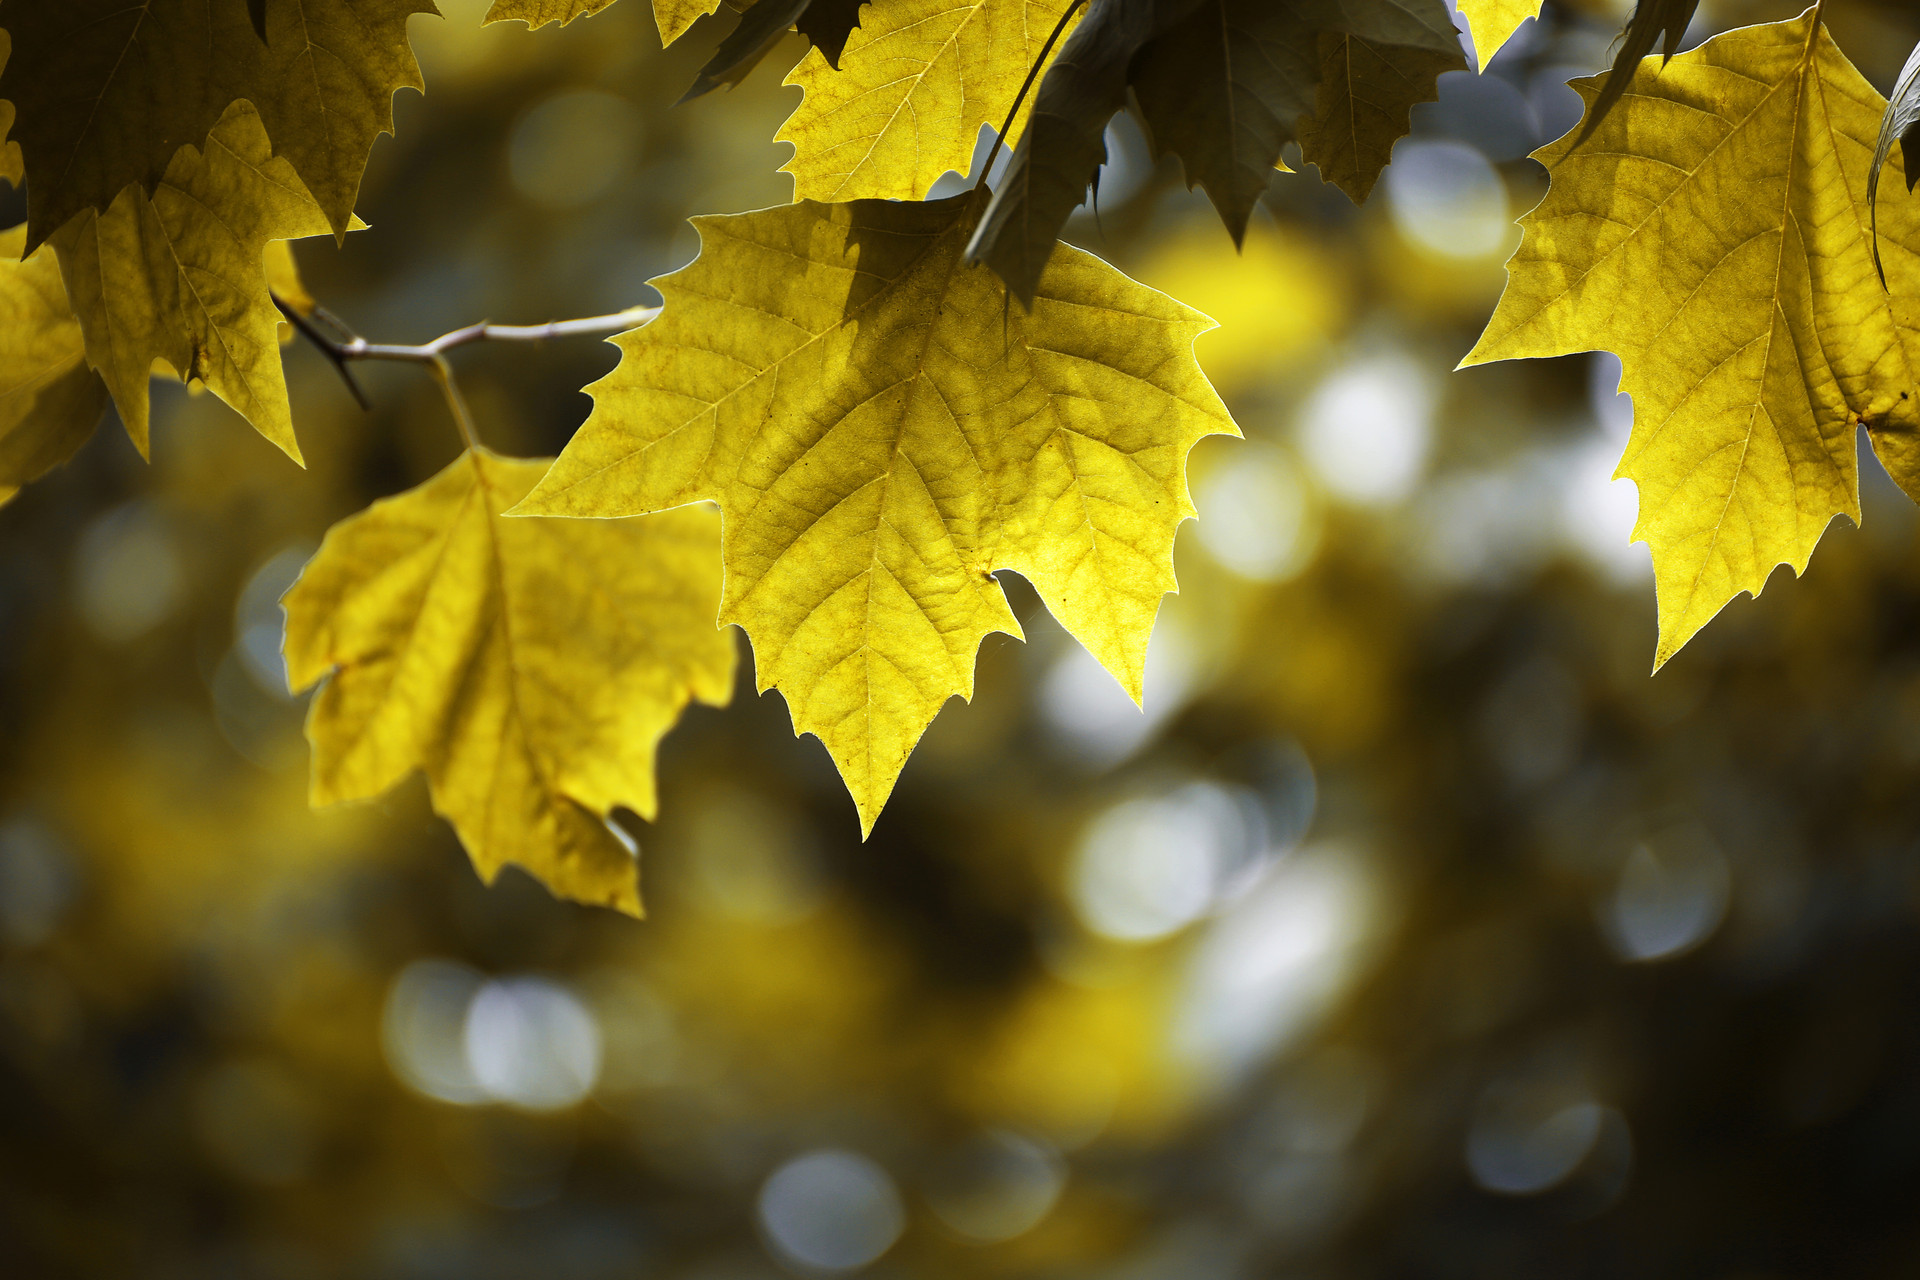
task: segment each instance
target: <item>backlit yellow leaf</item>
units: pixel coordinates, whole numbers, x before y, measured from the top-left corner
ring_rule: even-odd
[[[1192,343],[1212,322],[1084,253],[1062,246],[1042,278],[1031,314],[1010,306],[996,276],[960,261],[980,200],[971,194],[930,203],[799,204],[740,216],[697,218],[703,249],[692,265],[658,282],[666,300],[661,318],[620,338],[622,364],[594,388],[595,411],[520,511],[610,517],[717,499],[726,518],[723,621],[741,624],[753,641],[760,688],[781,688],[797,727],[826,743],[869,830],[915,743],[949,696],[971,696],[976,649],[990,631],[1021,632],[992,573],[1009,568],[1028,578],[1052,611],[1137,700],[1149,633],[1162,595],[1175,587],[1171,554],[1176,527],[1192,514],[1185,481],[1186,453],[1204,435],[1237,431],[1193,359]]]
[[[426,773],[434,808],[452,823],[482,877],[490,882],[506,862],[521,865],[561,896],[640,914],[636,859],[608,822],[617,805],[651,819],[655,812],[654,751],[691,697],[719,706],[730,698],[735,655],[732,637],[713,625],[719,594],[719,517],[697,508],[628,521],[505,520],[498,514],[522,498],[549,464],[470,451],[420,487],[382,501],[335,526],[286,598],[288,671],[295,690],[326,680],[308,711],[307,733],[313,747],[312,799],[316,805],[375,798],[417,768]]]
[[[163,361],[181,377],[199,380],[298,462],[277,340],[281,316],[270,298],[265,253],[270,241],[327,234],[330,225],[287,161],[273,155],[259,118],[246,103],[237,103],[200,149],[182,147],[150,198],[130,184],[104,215],[85,209],[53,237],[66,288],[86,338],[89,361],[103,375],[136,447],[148,449],[148,379],[155,360]]]
[[[260,38],[243,4],[230,0],[3,0],[0,24],[10,32],[15,53],[0,78],[0,96],[13,101],[28,180],[29,244],[37,245],[84,208],[104,213],[128,184],[151,191],[167,172],[181,146],[200,147],[234,101],[249,100],[263,120],[275,154],[291,164],[338,234],[347,230],[367,157],[376,136],[392,129],[391,97],[401,87],[423,87],[405,32],[410,14],[436,12],[431,0],[269,0],[266,10],[267,41]]]
[[[52,250],[43,248],[24,260],[19,257],[26,237],[24,226],[0,233],[0,503],[6,502],[22,486],[69,459],[92,434],[100,420],[107,399],[104,385],[87,364],[79,324],[71,312]]]
[[[700,18],[716,12],[722,0],[654,0],[654,11],[663,46],[670,45],[695,24]]]
[[[1659,663],[1665,661],[1736,593],[1758,593],[1777,563],[1802,571],[1820,534],[1837,513],[1859,519],[1856,425],[1865,423],[1888,470],[1912,493],[1920,476],[1916,327],[1920,312],[1920,212],[1912,200],[1888,204],[1881,222],[1892,297],[1879,288],[1869,247],[1866,181],[1883,102],[1808,13],[1797,20],[1731,31],[1666,64],[1644,60],[1620,103],[1584,146],[1564,138],[1538,154],[1553,174],[1549,195],[1522,223],[1526,233],[1495,315],[1465,363],[1606,349],[1621,355],[1636,422],[1618,474],[1636,482],[1641,502],[1635,537],[1652,546],[1660,617]],[[1598,77],[1575,83],[1593,109]]]
[[[848,37],[836,72],[819,49],[810,49],[785,82],[802,87],[806,96],[777,137],[794,144],[795,154],[783,170],[794,175],[797,198],[829,201],[862,198],[920,199],[946,171],[967,172],[981,126],[1000,127],[1033,63],[1066,7],[1066,0],[885,0],[863,9],[860,26]],[[1029,98],[1011,132],[1017,137],[1031,102]]]
[[[1467,23],[1478,58],[1479,69],[1483,71],[1526,18],[1539,18],[1543,0],[1458,0],[1458,12]]]

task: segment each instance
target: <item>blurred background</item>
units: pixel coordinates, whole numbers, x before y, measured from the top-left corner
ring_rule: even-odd
[[[1578,118],[1566,78],[1604,66],[1627,5],[1549,3],[1482,75],[1450,74],[1364,209],[1308,174],[1278,177],[1239,257],[1208,206],[1121,121],[1100,196],[1068,237],[1221,320],[1199,352],[1248,437],[1203,442],[1191,459],[1197,507],[1151,649],[1144,713],[1004,574],[1030,640],[988,639],[976,699],[941,713],[867,843],[825,754],[744,671],[732,708],[694,708],[663,746],[661,820],[639,823],[647,922],[556,902],[515,869],[483,888],[415,780],[375,806],[309,813],[300,703],[284,693],[277,600],[330,523],[436,472],[459,448],[436,387],[414,367],[360,367],[376,408],[364,415],[313,351],[287,351],[303,473],[212,398],[157,385],[151,468],[111,422],[75,461],[0,510],[0,1269],[7,1277],[743,1280],[858,1272],[875,1278],[1666,1277],[1912,1276],[1920,1254],[1920,520],[1873,462],[1863,462],[1865,527],[1835,523],[1806,576],[1735,603],[1657,676],[1647,550],[1627,543],[1636,497],[1610,477],[1632,419],[1611,356],[1451,370],[1485,322],[1544,172],[1525,155]],[[663,54],[645,0],[542,32],[480,23],[486,0],[449,0],[411,26],[430,92],[398,99],[399,134],[376,147],[361,209],[372,230],[296,251],[314,295],[375,341],[421,341],[466,322],[584,316],[657,299],[647,281],[692,257],[688,215],[780,204],[793,37],[739,88],[669,110],[733,19],[724,10]],[[506,453],[557,452],[616,352],[585,341],[456,354],[484,438]],[[1906,4],[1833,0],[1836,37],[1884,92],[1920,29]],[[1793,14],[1793,3],[1707,1],[1688,36]]]

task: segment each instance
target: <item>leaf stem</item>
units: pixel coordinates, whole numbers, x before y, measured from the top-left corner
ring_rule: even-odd
[[[440,387],[465,444],[468,449],[476,451],[479,446],[478,437],[470,411],[454,377],[450,364],[443,355],[434,358],[429,367]]]
[[[1062,14],[1046,41],[1040,53],[1031,66],[1007,114],[982,167],[974,189],[978,190],[983,187],[1016,116],[1027,95],[1067,25],[1086,0],[1072,0]]]
[[[420,345],[370,343],[322,308],[315,307],[312,316],[302,313],[277,294],[271,295],[276,306],[297,331],[333,363],[363,411],[372,406],[351,371],[351,362],[362,360],[384,360],[426,365],[441,387],[465,443],[471,448],[478,445],[474,422],[445,354],[459,347],[485,341],[538,342],[561,337],[613,335],[642,325],[658,316],[660,307],[642,306],[607,315],[552,322],[539,325],[500,325],[482,322],[465,326]],[[337,336],[326,333],[317,321],[336,331]]]

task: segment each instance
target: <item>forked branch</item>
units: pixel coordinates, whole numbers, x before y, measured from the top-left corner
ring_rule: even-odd
[[[371,343],[323,308],[315,306],[309,316],[295,308],[277,294],[272,299],[284,317],[334,365],[364,411],[371,405],[351,371],[352,361],[383,360],[427,365],[439,384],[465,443],[473,448],[478,442],[469,411],[445,354],[459,347],[485,341],[540,342],[553,338],[611,335],[641,326],[658,316],[660,307],[642,305],[613,314],[532,325],[502,325],[480,322],[459,328],[421,345]]]

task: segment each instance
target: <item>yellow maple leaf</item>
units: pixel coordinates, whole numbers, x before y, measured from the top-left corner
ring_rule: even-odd
[[[1653,549],[1660,627],[1656,665],[1665,661],[1738,593],[1758,593],[1778,563],[1802,572],[1824,527],[1839,513],[1859,520],[1856,426],[1864,422],[1884,463],[1911,494],[1920,475],[1916,332],[1920,300],[1920,208],[1906,200],[1882,219],[1892,295],[1880,289],[1869,248],[1866,183],[1883,101],[1833,43],[1811,10],[1793,21],[1733,30],[1670,62],[1642,61],[1622,100],[1587,143],[1574,148],[1571,134],[1536,154],[1553,173],[1548,197],[1521,222],[1526,232],[1495,315],[1464,364],[1603,349],[1620,354],[1636,420],[1618,475],[1635,481],[1641,504],[1634,536]],[[1602,79],[1575,82],[1592,111]]]
[[[307,734],[313,746],[312,800],[317,805],[378,797],[416,768],[426,773],[434,808],[451,822],[483,878],[490,882],[506,862],[522,865],[558,895],[641,914],[635,858],[608,820],[617,805],[651,819],[656,811],[655,748],[691,698],[722,706],[730,697],[735,659],[732,637],[713,625],[719,590],[719,521],[712,511],[693,509],[626,521],[502,520],[498,515],[522,498],[547,469],[548,460],[517,460],[471,450],[426,483],[336,524],[286,597],[288,678],[296,691],[325,680],[308,713]]]
[[[1177,526],[1193,514],[1184,477],[1187,452],[1205,434],[1238,432],[1193,358],[1193,340],[1213,322],[1083,252],[1062,246],[1042,277],[1031,313],[1010,307],[997,278],[960,260],[980,199],[969,194],[930,203],[799,204],[743,215],[695,219],[704,247],[692,265],[657,282],[666,300],[661,318],[618,339],[625,355],[614,372],[591,388],[596,409],[519,512],[574,516],[621,516],[714,498],[725,513],[723,621],[741,624],[753,641],[760,689],[781,688],[798,731],[819,735],[840,769],[869,831],[915,743],[949,696],[971,697],[976,649],[990,631],[1022,634],[992,573],[1009,568],[1029,579],[1049,608],[1137,700],[1150,627],[1163,594],[1175,588],[1171,552]]]
[[[1458,0],[1458,11],[1468,25],[1478,59],[1479,70],[1484,71],[1493,58],[1526,19],[1539,17],[1544,0]]]
[[[274,153],[290,162],[338,235],[347,231],[365,163],[376,136],[392,130],[391,97],[400,87],[422,88],[419,70],[407,43],[406,24],[412,13],[437,13],[431,0],[272,0],[266,5],[264,41],[241,3],[200,0],[3,0],[0,17],[17,54],[0,74],[0,95],[13,101],[28,183],[29,246],[36,246],[84,208],[105,212],[129,183],[152,191],[183,145],[200,146],[236,100],[252,102],[272,139]]]
[[[44,247],[22,261],[25,227],[0,232],[0,505],[10,499],[22,486],[69,459],[92,434],[102,416],[107,398],[104,385],[87,364],[80,328],[67,301],[53,253]]]
[[[828,201],[864,198],[919,199],[949,170],[967,173],[981,126],[1001,127],[1031,66],[1067,6],[1067,0],[890,0],[863,10],[861,25],[849,35],[835,71],[820,48],[810,49],[785,81],[802,88],[806,96],[776,136],[796,149],[783,171],[795,175],[796,198]],[[1031,103],[1027,102],[1010,132],[1017,137]]]
[[[549,23],[558,23],[563,27],[578,17],[593,15],[610,6],[614,0],[494,0],[483,19],[485,24],[514,20],[522,21],[531,29],[537,29]],[[675,0],[659,0],[656,9],[673,4]]]
[[[155,360],[165,361],[182,378],[199,380],[298,462],[301,456],[294,436],[277,342],[281,317],[270,296],[265,250],[275,240],[327,234],[331,227],[287,161],[274,155],[258,116],[247,103],[236,103],[201,148],[182,148],[149,198],[136,184],[126,187],[104,215],[85,209],[53,237],[67,293],[85,336],[89,360],[105,379],[131,438],[144,455],[148,450],[148,379]]]

